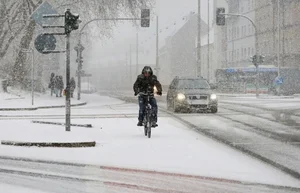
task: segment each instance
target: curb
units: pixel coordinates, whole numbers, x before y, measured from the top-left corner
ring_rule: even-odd
[[[60,147],[71,148],[88,147],[94,147],[96,146],[96,142],[95,141],[89,142],[63,142],[65,143],[57,142],[26,142],[8,141],[1,141],[1,145],[19,146],[32,147],[32,146],[41,147]]]
[[[59,108],[63,108],[66,106],[64,105],[58,105],[56,106],[43,106],[37,107],[21,108],[0,108],[0,111],[31,111],[40,109],[44,109]],[[86,102],[82,102],[84,103],[72,104],[71,107],[82,106],[86,105],[88,103]]]
[[[32,121],[32,123],[44,124],[48,124],[57,125],[65,126],[65,123],[50,122],[42,121]],[[84,127],[88,128],[92,128],[92,124],[70,124],[70,126]]]

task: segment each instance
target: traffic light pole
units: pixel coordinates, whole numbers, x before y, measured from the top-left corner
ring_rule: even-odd
[[[83,34],[83,30],[84,30],[86,26],[92,22],[97,21],[128,21],[141,20],[141,18],[99,18],[91,20],[84,24],[79,33],[78,41],[78,45],[76,46],[80,47],[81,43],[81,35]],[[80,100],[81,98],[81,79],[82,61],[81,62],[82,54],[82,49],[81,51],[79,48],[77,57],[78,65],[78,80],[77,84],[78,88],[77,99]]]
[[[75,26],[71,26],[75,24],[70,24],[70,20],[74,22],[79,18],[79,16],[75,16],[70,13],[70,9],[67,9],[64,15],[55,14],[43,15],[43,18],[61,17],[65,17],[65,21],[64,26],[42,26],[45,28],[64,28],[66,32],[62,33],[45,33],[43,34],[62,35],[66,35],[66,43],[65,50],[63,51],[57,51],[53,50],[49,51],[43,51],[43,53],[60,53],[65,52],[66,54],[66,98],[65,105],[66,109],[65,116],[65,129],[66,131],[70,131],[71,123],[70,119],[71,113],[70,94],[70,34],[72,30],[76,30]]]
[[[71,108],[70,99],[70,35],[68,32],[66,35],[66,114],[65,118],[66,126],[66,131],[70,131],[70,117],[71,113],[70,106]]]
[[[255,45],[256,55],[259,55],[258,40],[258,34],[257,27],[252,19],[244,15],[238,14],[222,13],[219,14],[221,15],[234,16],[238,17],[242,17],[250,21],[252,24],[255,30]],[[256,64],[256,79],[255,83],[256,87],[256,96],[258,99],[259,95],[259,66],[260,65]]]

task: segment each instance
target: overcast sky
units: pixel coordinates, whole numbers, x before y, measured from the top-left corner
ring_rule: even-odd
[[[155,49],[156,15],[160,16],[159,17],[159,29],[161,30],[160,37],[160,47],[164,43],[164,39],[174,31],[176,30],[176,26],[174,23],[178,24],[178,23],[182,22],[182,18],[187,15],[191,12],[197,12],[197,6],[198,0],[156,0],[156,3],[153,9],[152,20],[149,28],[140,28],[138,29],[128,22],[121,23],[115,28],[114,33],[114,37],[108,40],[105,40],[105,45],[103,42],[97,41],[93,42],[93,44],[90,48],[85,51],[85,55],[89,59],[84,61],[88,62],[90,66],[99,65],[99,61],[109,60],[110,57],[121,59],[121,58],[125,58],[125,53],[129,51],[130,44],[132,44],[132,48],[135,49],[136,41],[136,33],[138,30],[139,37],[139,41],[140,49],[146,47],[151,49]],[[204,21],[207,21],[207,0],[201,0],[201,16]],[[211,11],[210,18],[212,18],[213,14],[213,0],[210,0],[210,13]],[[120,54],[114,55],[117,50],[124,50],[122,57]],[[102,58],[104,54],[106,58]]]

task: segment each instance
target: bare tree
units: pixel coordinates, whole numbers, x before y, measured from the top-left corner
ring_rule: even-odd
[[[22,48],[28,49],[33,40],[36,23],[32,20],[30,20],[30,16],[43,1],[44,0],[0,0],[0,60],[3,59],[12,45],[18,45],[17,47],[21,49]],[[79,13],[83,23],[91,19],[100,17],[105,18],[109,17],[130,16],[137,16],[141,7],[151,7],[154,0],[80,0],[48,0],[57,10],[57,11],[62,13],[66,8],[70,8],[72,12]],[[25,64],[26,56],[19,50],[16,58],[11,58],[10,61],[14,60],[14,62],[11,66],[12,77],[15,82],[23,83],[27,72],[27,68]],[[114,22],[106,22],[108,23],[101,22],[100,31],[99,35],[106,36],[110,34],[111,30],[115,24]],[[86,30],[92,30],[90,28]]]

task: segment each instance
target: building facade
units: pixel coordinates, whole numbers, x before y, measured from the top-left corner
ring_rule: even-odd
[[[165,44],[159,51],[159,60],[160,72],[161,76],[160,77],[162,84],[169,85],[172,80],[175,76],[195,76],[197,67],[197,53],[195,41],[197,37],[197,14],[191,12],[187,17],[185,17],[186,21],[180,28],[166,39]],[[201,27],[201,35],[205,35],[207,32],[207,24],[202,20]]]
[[[283,67],[298,67],[300,58],[300,38],[298,34],[300,33],[300,23],[299,19],[300,15],[300,2],[296,0],[271,0],[267,1],[267,0],[260,1],[256,0],[256,22],[258,26],[258,40],[259,44],[258,45],[260,52],[266,56],[265,63],[271,65]],[[279,1],[279,12],[278,9],[278,1]],[[277,59],[279,53],[279,61]],[[278,34],[278,28],[279,30],[279,37]]]
[[[226,20],[227,32],[227,63],[226,67],[240,67],[252,65],[250,58],[251,56],[255,55],[255,29],[250,21],[242,17],[228,16]],[[246,16],[255,21],[255,0],[229,0],[228,5],[228,13],[241,14]]]

